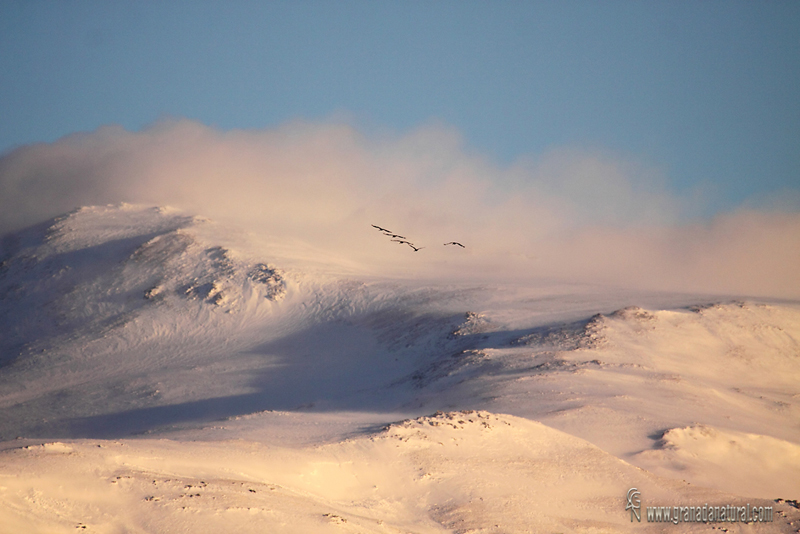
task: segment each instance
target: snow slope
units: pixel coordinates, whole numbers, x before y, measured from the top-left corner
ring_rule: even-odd
[[[751,525],[745,528],[792,531],[798,510],[780,499],[800,499],[800,306],[796,303],[723,296],[650,293],[541,281],[406,279],[361,272],[302,248],[261,242],[255,236],[168,208],[123,205],[85,208],[3,238],[0,260],[0,489],[0,532],[90,530],[103,532],[226,531],[577,532],[655,529],[656,525],[632,523],[624,508],[627,489],[637,486],[649,503],[770,502],[780,511],[772,525]]]
[[[3,479],[1,510],[7,525],[24,526],[27,533],[83,530],[109,532],[419,532],[609,532],[627,530],[659,531],[664,526],[632,524],[619,496],[635,485],[651,502],[676,503],[730,502],[736,497],[645,473],[586,442],[535,422],[483,412],[465,411],[408,420],[356,438],[317,447],[283,448],[252,442],[185,442],[150,440],[56,442],[15,449],[0,456]],[[800,521],[800,512],[784,504],[780,509],[789,521]],[[749,526],[752,531],[777,531],[788,525],[780,524]],[[751,500],[751,504],[774,505],[771,501]]]

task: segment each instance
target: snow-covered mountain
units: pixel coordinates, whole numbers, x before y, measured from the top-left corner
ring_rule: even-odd
[[[174,209],[120,205],[84,208],[3,238],[0,254],[0,409],[0,495],[0,532],[46,532],[87,528],[103,532],[222,531],[322,532],[327,530],[429,532],[609,531],[644,528],[625,511],[625,492],[637,486],[650,501],[668,504],[767,502],[777,510],[769,529],[790,531],[800,512],[782,500],[800,497],[800,304],[717,296],[638,292],[563,283],[390,278],[375,272],[354,276],[307,259],[309,251],[261,244],[249,234]]]

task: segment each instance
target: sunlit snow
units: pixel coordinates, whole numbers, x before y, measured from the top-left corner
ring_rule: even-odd
[[[749,504],[775,507],[774,523],[716,525],[744,531],[796,532],[800,517],[800,306],[796,301],[643,291],[549,281],[453,278],[361,272],[290,243],[270,244],[249,233],[170,208],[119,205],[86,207],[4,238],[0,261],[0,532],[530,532],[711,531],[713,524],[638,524],[625,509],[627,490],[637,487],[643,505]]]

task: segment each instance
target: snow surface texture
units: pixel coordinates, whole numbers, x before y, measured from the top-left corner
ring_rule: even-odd
[[[124,205],[85,208],[4,238],[0,262],[0,532],[573,532],[742,530],[796,532],[800,523],[800,304],[642,292],[540,283],[495,285],[345,276],[336,268],[304,260],[285,247],[255,246],[248,235],[172,209]],[[631,522],[624,497],[631,486],[641,490],[643,505],[764,504],[775,507],[775,522],[766,524],[665,525]]]

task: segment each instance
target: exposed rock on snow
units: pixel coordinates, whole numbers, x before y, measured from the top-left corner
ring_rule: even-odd
[[[286,295],[286,285],[282,271],[273,266],[268,265],[258,262],[248,274],[249,278],[254,281],[263,284],[266,289],[266,293],[265,297],[270,300],[280,300]]]
[[[545,327],[511,342],[512,344],[533,346],[540,350],[565,351],[572,351],[580,349],[589,349],[598,348],[609,342],[603,333],[606,327],[606,318],[601,314],[597,314],[588,320],[564,325]]]
[[[464,316],[465,321],[458,326],[451,334],[453,336],[463,336],[479,334],[492,331],[492,325],[485,315],[469,311]]]

